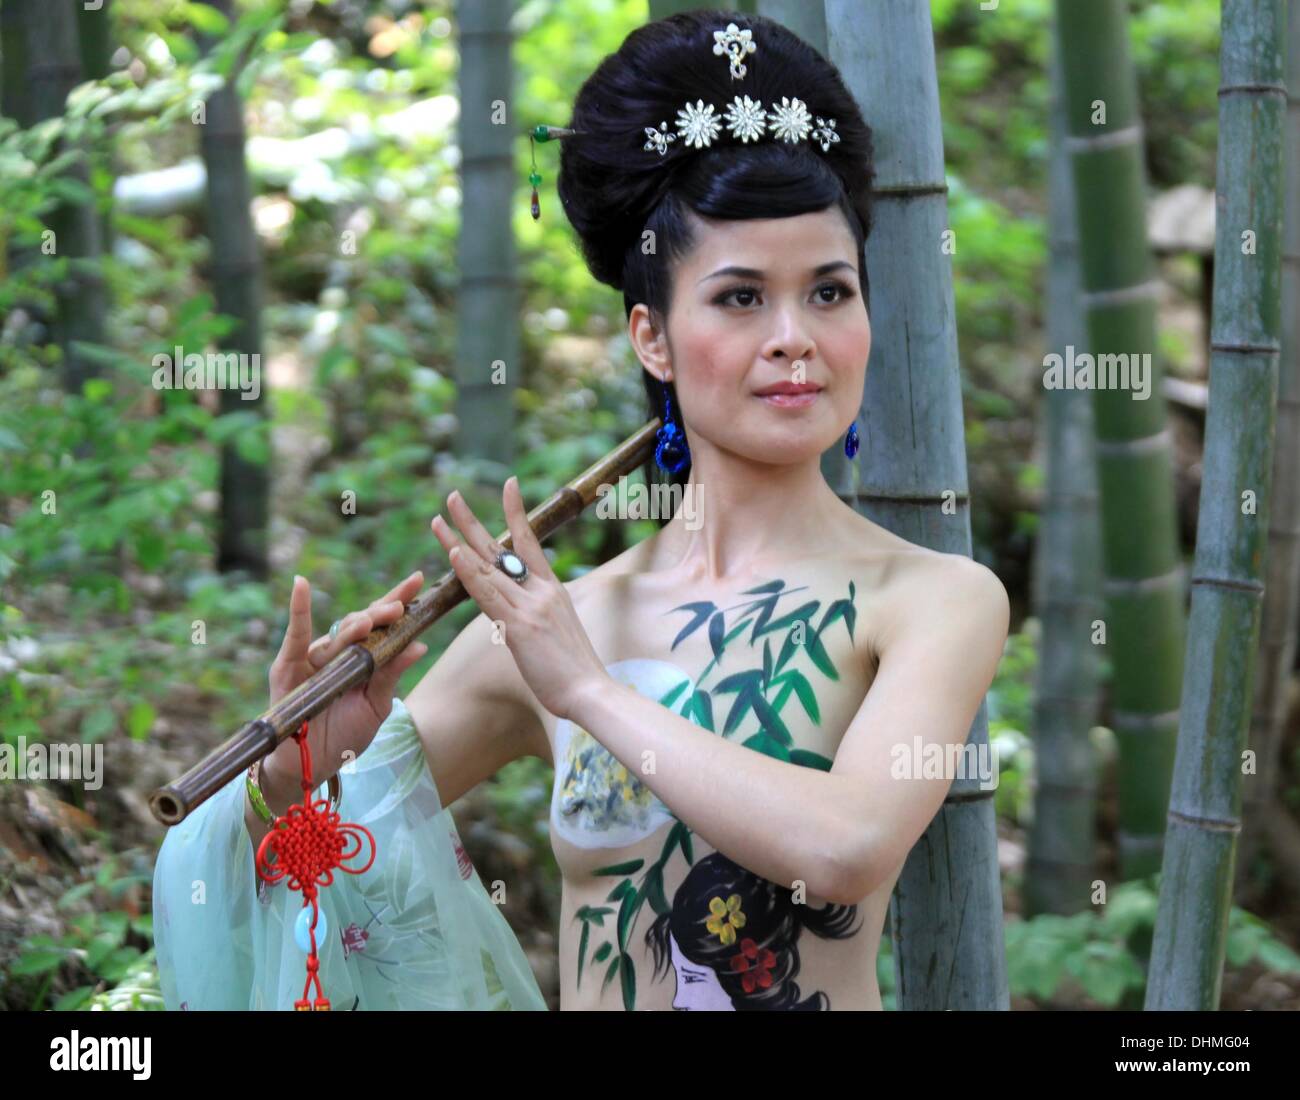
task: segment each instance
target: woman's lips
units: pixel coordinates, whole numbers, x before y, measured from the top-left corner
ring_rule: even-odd
[[[762,400],[777,407],[786,408],[800,408],[812,405],[820,395],[820,389],[797,394],[791,393],[782,393],[759,395]]]

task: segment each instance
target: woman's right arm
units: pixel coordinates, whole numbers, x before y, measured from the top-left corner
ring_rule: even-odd
[[[528,754],[547,759],[545,728],[533,693],[520,674],[512,654],[486,615],[480,613],[458,634],[404,701],[415,723],[443,805],[448,806],[510,762]]]
[[[454,639],[405,702],[388,698],[377,733],[354,721],[313,722],[311,732],[316,778],[322,780],[353,757],[357,764],[344,770],[344,818],[368,825],[378,841],[379,861],[360,877],[336,874],[334,886],[322,892],[323,907],[334,917],[327,937],[347,933],[344,941],[354,953],[343,972],[322,946],[322,975],[342,993],[401,998],[387,1007],[474,1007],[507,1000],[515,1008],[542,1006],[521,950],[475,874],[458,862],[453,822],[441,810],[513,758],[544,749],[544,729],[507,647],[492,643],[493,625],[480,614]],[[266,829],[248,805],[242,775],[170,833],[155,875],[155,913],[165,998],[172,1009],[185,997],[191,1008],[289,1007],[281,955],[293,913],[283,883],[262,889],[270,908],[259,905],[256,875],[248,865]],[[286,662],[307,658],[318,668],[343,647],[400,614],[400,607],[383,610],[394,594],[405,603],[419,588],[410,578],[369,608],[347,619],[337,638],[290,644],[292,624],[272,675],[272,701],[311,671],[284,676]],[[388,954],[404,957],[405,983],[380,982],[366,995],[365,950],[382,942]],[[302,797],[297,777],[266,770],[276,760],[267,758],[262,786],[273,813]],[[197,877],[209,879],[207,904],[187,892]],[[292,605],[303,611],[306,592],[296,590]],[[266,981],[282,971],[278,985]],[[376,752],[364,755],[373,738]]]

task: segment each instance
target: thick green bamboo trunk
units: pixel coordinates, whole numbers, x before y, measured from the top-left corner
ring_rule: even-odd
[[[1035,566],[1034,601],[1042,629],[1034,720],[1036,788],[1023,895],[1025,913],[1072,913],[1088,906],[1095,869],[1096,764],[1089,734],[1098,712],[1099,661],[1091,624],[1101,616],[1101,573],[1092,406],[1088,392],[1049,388],[1044,399],[1046,475]],[[1082,347],[1086,340],[1079,302],[1079,247],[1070,163],[1065,148],[1066,129],[1063,86],[1057,49],[1052,49],[1049,165],[1048,351],[1064,357],[1067,346]]]
[[[513,236],[512,211],[523,177],[516,173],[514,152],[521,127],[513,123],[511,43],[509,24],[514,0],[460,0],[458,5],[460,117],[457,131],[461,152],[462,211],[458,253],[460,284],[458,299],[456,454],[510,463],[514,456],[514,392],[521,385],[520,292]]]
[[[251,194],[245,159],[245,136],[241,101],[235,85],[240,71],[236,66],[225,84],[207,99],[205,121],[198,128],[207,184],[206,222],[211,251],[209,272],[217,311],[235,318],[236,327],[222,342],[221,352],[249,356],[249,362],[258,365],[258,377],[265,383],[265,372],[260,370],[262,283],[261,257],[250,209]],[[220,391],[220,413],[253,413],[257,420],[254,430],[267,433],[264,462],[251,461],[240,453],[234,440],[223,443],[221,456],[220,505],[217,569],[222,572],[241,570],[257,580],[268,577],[267,540],[270,469],[269,427],[266,422],[266,385],[260,384],[255,399],[244,400],[244,391],[230,387]],[[231,0],[204,0],[210,6],[234,22]]]
[[[930,13],[926,0],[826,0],[830,54],[873,129],[875,153],[874,222],[867,248],[873,336],[860,419],[861,449],[857,457],[863,483],[854,506],[873,521],[919,546],[969,555],[971,547],[967,472],[950,252],[942,247],[947,227],[946,183]],[[943,806],[909,856],[891,902],[899,1009],[1006,1009],[1008,1004],[993,794],[972,777],[956,779]],[[978,752],[987,742],[987,709],[982,703],[967,740]]]
[[[1210,388],[1182,710],[1159,902],[1146,996],[1147,1009],[1217,1009],[1219,998],[1240,818],[1243,760],[1254,680],[1269,512],[1280,334],[1280,262],[1282,243],[1283,129],[1286,101],[1283,60],[1284,0],[1226,0],[1223,4]]]
[[[1057,30],[1061,44],[1079,240],[1088,354],[1095,356],[1094,384],[1105,366],[1109,388],[1096,387],[1093,393],[1105,580],[1105,652],[1110,656],[1112,720],[1119,746],[1119,866],[1124,879],[1158,871],[1178,726],[1185,624],[1184,570],[1177,540],[1171,451],[1156,343],[1157,288],[1146,239],[1146,186],[1135,74],[1130,60],[1124,0],[1056,0]],[[1064,366],[1076,385],[1085,380],[1076,350],[1076,363]]]
[[[1247,905],[1256,884],[1247,880],[1254,856],[1266,836],[1285,831],[1294,835],[1296,827],[1288,822],[1287,809],[1276,802],[1279,754],[1287,713],[1297,638],[1296,623],[1300,608],[1300,458],[1300,89],[1300,0],[1289,0],[1287,19],[1287,68],[1288,102],[1284,142],[1287,178],[1284,196],[1282,274],[1282,323],[1277,410],[1264,599],[1249,746],[1254,755],[1254,774],[1246,774],[1243,785],[1243,826],[1237,857],[1237,883],[1247,894],[1238,898]],[[1279,835],[1272,844],[1282,876],[1300,888],[1300,865],[1287,855],[1300,847]]]
[[[63,352],[62,373],[64,388],[71,393],[81,393],[83,382],[99,374],[98,364],[77,347],[79,343],[103,344],[106,314],[106,292],[100,265],[102,246],[99,219],[89,195],[89,174],[84,153],[64,173],[86,196],[83,201],[62,200],[46,222],[54,234],[54,252],[42,258],[62,258],[68,261],[67,275],[58,283],[52,336]],[[27,37],[26,72],[30,117],[34,122],[63,116],[68,93],[81,79],[75,0],[51,0],[39,5],[29,4],[24,11]]]

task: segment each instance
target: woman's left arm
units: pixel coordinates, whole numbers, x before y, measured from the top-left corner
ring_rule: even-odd
[[[531,572],[521,585],[493,565],[495,543],[455,492],[448,502],[466,543],[437,517],[432,524],[463,584],[487,616],[497,622],[525,680],[548,711],[579,724],[658,796],[683,823],[723,854],[754,873],[792,889],[800,880],[815,897],[851,905],[872,891],[907,854],[941,806],[953,776],[899,778],[898,755],[928,745],[962,747],[1001,657],[1010,615],[1005,590],[991,570],[959,555],[947,555],[899,597],[907,610],[879,640],[877,677],[843,738],[830,772],[783,762],[712,734],[609,676],[529,526],[516,480],[508,481],[503,497],[514,548]]]

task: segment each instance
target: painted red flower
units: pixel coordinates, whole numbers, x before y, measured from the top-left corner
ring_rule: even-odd
[[[745,993],[751,993],[757,988],[769,988],[773,981],[771,971],[777,960],[776,954],[769,949],[760,949],[753,939],[746,937],[740,941],[740,951],[729,961],[732,971],[742,974],[742,986]]]

